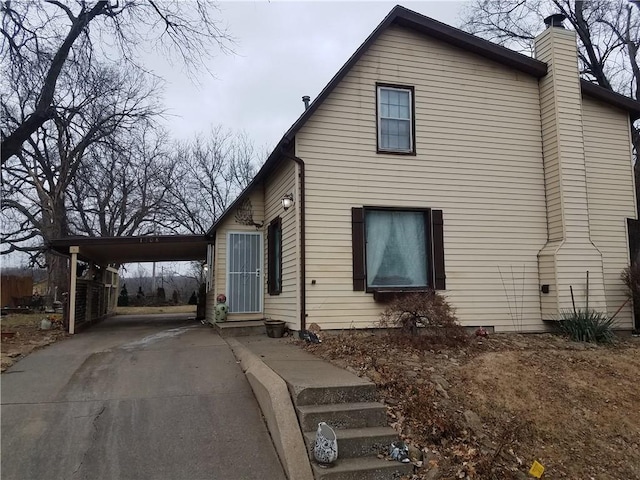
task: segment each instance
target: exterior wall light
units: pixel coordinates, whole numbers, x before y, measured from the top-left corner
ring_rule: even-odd
[[[291,207],[293,206],[295,202],[294,201],[293,194],[287,194],[282,198],[281,202],[284,209],[286,211]]]

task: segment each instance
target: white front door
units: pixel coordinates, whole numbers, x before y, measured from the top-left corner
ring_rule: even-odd
[[[260,313],[262,309],[262,290],[263,286],[262,275],[262,234],[258,232],[243,232],[241,233],[228,233],[227,238],[228,251],[227,258],[227,291],[229,309],[230,313]]]

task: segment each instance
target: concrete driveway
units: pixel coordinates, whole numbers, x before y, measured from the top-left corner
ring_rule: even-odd
[[[142,479],[194,480],[203,479],[286,479],[249,384],[226,343],[210,329],[180,315],[167,316],[116,316],[74,337],[33,353],[10,368],[1,378],[1,470],[3,480]]]

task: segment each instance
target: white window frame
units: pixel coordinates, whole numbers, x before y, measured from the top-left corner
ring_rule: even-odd
[[[414,110],[413,106],[414,102],[413,96],[414,92],[412,88],[396,86],[376,85],[377,117],[377,150],[380,152],[385,152],[409,154],[413,154],[415,149],[414,146]],[[382,119],[409,121],[409,149],[387,148],[382,146]],[[381,90],[396,91],[410,94],[409,95],[409,119],[404,118],[382,117]]]

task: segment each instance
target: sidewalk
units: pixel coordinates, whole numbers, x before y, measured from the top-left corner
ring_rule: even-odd
[[[397,434],[388,424],[385,405],[377,401],[377,389],[374,383],[333,365],[305,351],[288,338],[275,339],[263,335],[231,338],[232,348],[241,362],[268,424],[275,445],[290,479],[312,478],[315,474],[316,480],[385,480],[410,474],[414,467],[409,464],[389,461],[378,456],[399,438]],[[329,469],[322,468],[315,462],[309,462],[318,426],[323,421],[336,429],[337,448],[340,453],[337,462]],[[294,468],[298,468],[304,475],[292,474]]]
[[[231,347],[239,360],[260,405],[276,448],[290,480],[299,479],[312,480],[314,477],[304,436],[314,435],[311,431],[317,429],[317,421],[311,425],[303,420],[305,410],[316,405],[331,406],[322,416],[324,421],[330,422],[334,410],[333,405],[348,402],[373,400],[376,393],[375,385],[306,352],[288,338],[277,339],[260,335],[230,338]],[[337,474],[338,469],[330,469]]]
[[[347,371],[337,367],[305,351],[298,346],[292,343],[290,338],[270,338],[264,335],[255,336],[236,337],[237,340],[256,355],[287,383],[294,397],[301,392],[307,389],[341,387],[355,387],[370,386],[375,390],[375,386],[372,382],[363,379]]]

